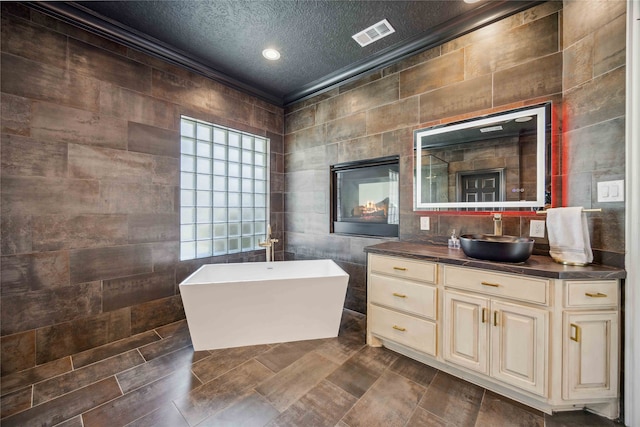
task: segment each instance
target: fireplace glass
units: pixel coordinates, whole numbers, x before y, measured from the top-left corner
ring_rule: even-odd
[[[394,157],[347,163],[332,166],[332,233],[388,237],[397,237],[399,220],[399,173],[398,156]]]

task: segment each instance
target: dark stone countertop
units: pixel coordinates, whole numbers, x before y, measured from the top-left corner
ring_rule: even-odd
[[[593,264],[584,267],[563,265],[555,262],[548,256],[533,255],[526,261],[522,263],[506,263],[480,260],[467,257],[461,249],[450,249],[445,246],[441,246],[409,242],[389,241],[363,248],[368,253],[402,257],[483,269],[506,273],[519,274],[557,279],[622,279],[626,277],[626,270],[618,268]]]

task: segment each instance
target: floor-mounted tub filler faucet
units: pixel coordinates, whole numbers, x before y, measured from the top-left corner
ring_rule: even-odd
[[[498,213],[493,214],[494,230],[494,235],[498,236],[502,236],[503,231],[502,230],[502,214]]]
[[[271,228],[268,224],[267,229],[266,241],[262,242],[258,242],[260,247],[265,247],[266,251],[266,262],[275,261],[274,256],[274,244],[280,240],[271,238]]]

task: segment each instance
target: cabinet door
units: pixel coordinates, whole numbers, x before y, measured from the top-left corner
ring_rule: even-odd
[[[618,396],[618,311],[605,311],[603,312],[565,312],[563,326],[564,335],[563,340],[564,365],[563,374],[563,398],[568,399],[595,398],[609,397],[614,398]]]
[[[489,320],[489,299],[445,290],[444,294],[443,335],[444,348],[443,353],[444,359],[453,363],[488,375],[487,324]]]
[[[491,376],[501,381],[542,396],[547,396],[547,383],[546,379],[548,350],[548,314],[544,310],[498,301],[491,301],[492,310],[490,339],[491,343]]]

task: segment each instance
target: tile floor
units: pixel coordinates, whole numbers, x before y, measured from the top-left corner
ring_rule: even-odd
[[[345,310],[338,338],[195,352],[192,348],[186,322],[182,321],[21,372],[4,376],[0,384],[2,426],[63,426],[67,427],[120,426],[188,427],[195,426],[325,426],[349,427],[366,426],[610,426],[620,425],[598,416],[581,411],[548,416],[386,349],[367,347],[364,342],[364,315]]]

